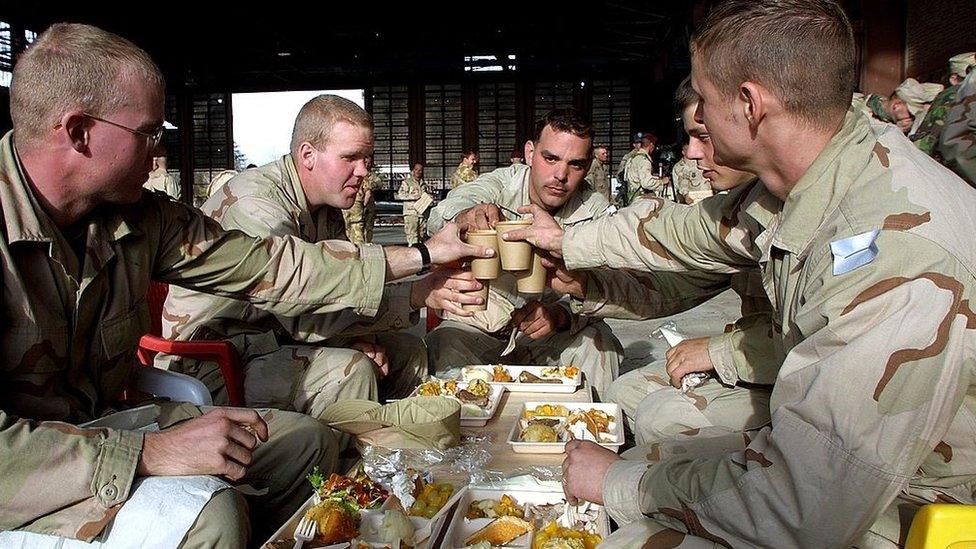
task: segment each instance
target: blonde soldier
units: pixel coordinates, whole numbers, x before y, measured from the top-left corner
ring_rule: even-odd
[[[149,177],[147,181],[143,186],[148,189],[160,191],[179,201],[181,192],[179,179],[171,174],[167,170],[167,158],[164,153],[153,158],[153,171],[149,172]]]
[[[127,40],[88,25],[54,24],[18,60],[10,90],[13,131],[0,139],[0,227],[0,270],[5,291],[0,298],[0,486],[0,546],[33,546],[41,542],[32,533],[90,541],[103,533],[159,528],[153,533],[183,547],[246,546],[251,528],[244,499],[215,475],[252,485],[255,537],[262,539],[309,496],[302,476],[311,467],[333,468],[337,448],[330,431],[317,421],[289,412],[199,408],[183,404],[161,404],[156,420],[161,432],[73,426],[121,409],[120,394],[133,367],[137,342],[150,326],[145,297],[151,279],[247,300],[275,314],[323,313],[349,307],[367,314],[379,308],[385,280],[414,273],[422,268],[422,250],[392,250],[369,257],[337,257],[324,248],[289,238],[255,238],[238,231],[226,232],[196,210],[142,188],[162,132],[164,87],[162,75],[146,53]],[[473,249],[456,241],[445,249],[430,249],[438,261],[451,261]],[[175,490],[198,505],[167,514],[162,503]]]
[[[702,171],[694,160],[688,158],[686,153],[687,145],[684,146],[682,157],[672,169],[672,176],[677,192],[685,204],[694,204],[714,194],[708,180],[703,176]]]
[[[604,147],[596,147],[594,150],[594,157],[591,163],[589,171],[586,176],[586,179],[594,190],[603,196],[609,202],[611,198],[610,179],[606,167],[608,160],[608,150]]]
[[[772,335],[772,307],[765,295],[759,270],[751,269],[731,276],[730,285],[740,296],[742,317],[721,335],[685,340],[668,351],[665,359],[623,375],[611,385],[608,400],[619,404],[638,445],[666,440],[698,430],[694,436],[703,437],[756,429],[769,423],[769,393],[783,358]],[[679,85],[675,95],[675,106],[680,115],[689,138],[686,153],[688,159],[702,168],[712,186],[719,191],[730,190],[754,182],[754,175],[716,164],[707,130],[694,118],[699,99],[691,86],[690,77]],[[695,372],[706,372],[716,376],[687,391],[680,391],[683,376]]]
[[[363,178],[356,195],[353,204],[342,212],[346,231],[349,241],[355,244],[371,243],[376,215],[376,206],[373,189],[382,185],[385,179],[376,168],[372,166],[372,158],[368,159],[370,166],[368,174]]]
[[[426,233],[426,222],[425,211],[417,211],[417,200],[427,193],[426,184],[423,179],[424,165],[416,162],[412,168],[411,172],[406,176],[397,193],[397,198],[404,201],[403,206],[404,228],[407,244],[412,245],[420,241]]]
[[[647,132],[642,135],[640,146],[624,167],[624,178],[628,184],[630,195],[629,204],[637,197],[646,194],[657,195],[669,181],[668,176],[660,177],[655,173],[651,156],[656,146],[658,140],[654,134]]]
[[[339,399],[403,398],[420,382],[427,371],[427,351],[419,337],[394,331],[409,327],[418,319],[414,311],[424,304],[461,310],[437,296],[454,299],[450,289],[431,295],[433,285],[458,284],[464,277],[446,280],[443,272],[419,282],[387,285],[378,315],[361,315],[352,310],[288,318],[262,312],[248,303],[176,288],[169,294],[164,309],[163,336],[174,339],[225,339],[234,344],[245,366],[245,399],[248,406],[296,410],[318,418],[327,406]],[[201,209],[227,229],[238,229],[257,237],[288,235],[318,244],[339,257],[381,253],[379,246],[356,246],[345,240],[341,209],[353,200],[366,173],[365,162],[373,147],[372,120],[362,108],[339,96],[321,95],[307,102],[298,114],[292,138],[291,153],[270,164],[247,171],[225,184],[220,194],[208,200]],[[223,389],[223,381],[215,364],[162,356],[156,364],[198,377],[215,393]]]
[[[970,238],[976,231],[976,192],[916,148],[895,127],[872,124],[858,109],[848,109],[856,75],[853,32],[841,6],[829,0],[734,0],[716,6],[692,41],[692,78],[701,101],[696,117],[708,128],[717,160],[757,174],[762,184],[743,187],[685,210],[657,200],[565,232],[538,207],[527,235],[534,244],[562,254],[569,268],[624,267],[674,271],[734,272],[758,264],[775,310],[773,332],[787,353],[771,396],[771,426],[751,435],[682,440],[648,447],[638,459],[624,459],[588,442],[569,442],[563,469],[566,495],[603,503],[623,528],[604,542],[606,547],[654,547],[709,542],[729,547],[775,544],[779,547],[897,547],[919,505],[938,500],[973,504],[976,479],[976,404],[971,397],[976,388],[971,370],[976,350],[976,252]],[[755,57],[755,43],[763,43],[762,57]]]
[[[479,161],[478,154],[474,151],[468,151],[462,154],[461,162],[452,175],[450,185],[452,190],[464,183],[470,182],[474,180],[478,177],[478,173],[475,169]]]
[[[451,315],[427,336],[431,364],[438,373],[467,364],[497,363],[513,328],[524,332],[514,352],[505,359],[527,364],[576,365],[582,369],[591,385],[603,395],[616,375],[623,354],[620,345],[604,322],[571,312],[569,303],[556,301],[558,296],[548,293],[540,300],[529,300],[517,293],[515,276],[506,273],[490,283],[488,310],[465,319]],[[529,165],[516,165],[498,169],[452,191],[432,212],[429,227],[434,230],[455,219],[463,229],[492,227],[502,217],[502,210],[510,216],[520,206],[531,203],[547,208],[568,227],[604,214],[609,205],[606,200],[583,183],[589,159],[592,128],[573,109],[553,110],[537,123],[535,138],[524,146]],[[631,286],[617,290],[622,294],[638,297],[646,290],[635,283]],[[632,282],[632,278],[620,273],[619,278]]]

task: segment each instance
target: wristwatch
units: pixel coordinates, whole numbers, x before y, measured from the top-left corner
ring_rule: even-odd
[[[416,274],[424,274],[428,273],[431,269],[431,257],[429,251],[427,247],[424,243],[415,243],[411,247],[418,249],[421,255],[422,267]]]

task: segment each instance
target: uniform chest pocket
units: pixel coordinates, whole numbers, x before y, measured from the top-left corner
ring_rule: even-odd
[[[134,351],[140,337],[148,332],[150,326],[148,306],[147,301],[143,300],[134,305],[131,309],[123,313],[104,320],[100,330],[100,336],[106,359],[111,359],[125,352],[130,352]]]
[[[2,362],[0,369],[15,374],[38,374],[53,373],[65,370],[68,365],[68,333],[67,326],[40,326],[36,324],[11,324],[0,334],[0,355]]]

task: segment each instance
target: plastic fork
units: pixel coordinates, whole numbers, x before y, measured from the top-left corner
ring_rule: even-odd
[[[306,517],[303,516],[296,528],[294,535],[295,543],[292,549],[301,549],[305,542],[311,541],[316,534],[317,526],[316,522]]]

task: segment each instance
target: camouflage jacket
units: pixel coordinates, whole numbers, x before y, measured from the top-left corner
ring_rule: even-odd
[[[593,158],[588,172],[585,178],[594,190],[609,200],[610,198],[611,186],[610,177],[604,164],[597,159]]]
[[[709,181],[704,177],[702,172],[698,167],[696,161],[683,157],[672,167],[672,180],[678,193],[684,197],[692,198],[696,202],[712,194]]]
[[[375,197],[373,190],[385,181],[384,176],[374,169],[364,178],[357,193],[354,203],[351,207],[341,211],[346,223],[355,223],[364,221],[364,215],[367,210],[375,210]]]
[[[646,461],[626,460],[613,463],[603,485],[608,510],[618,521],[629,522],[646,516],[727,546],[764,545],[775,539],[778,547],[849,547],[899,494],[921,501],[956,501],[973,504],[976,482],[976,380],[973,376],[976,284],[976,250],[970,241],[975,231],[976,192],[928,158],[893,126],[876,126],[854,111],[793,189],[784,204],[759,185],[739,189],[673,213],[666,202],[641,201],[638,206],[565,233],[563,252],[569,268],[611,267],[683,271],[734,272],[759,263],[767,295],[774,307],[773,331],[786,353],[770,401],[772,425],[747,438],[744,451],[663,457],[652,451]]]
[[[404,201],[403,206],[403,215],[418,215],[414,207],[415,201],[419,199],[423,194],[427,192],[426,184],[422,179],[418,181],[412,174],[407,174],[397,192],[397,199]]]
[[[935,149],[945,125],[945,120],[950,107],[955,103],[958,86],[950,86],[941,92],[933,101],[920,125],[910,138],[920,150],[931,156],[935,155]]]
[[[175,199],[179,200],[181,192],[179,179],[165,170],[158,169],[150,172],[148,181],[144,185],[147,189],[161,191]]]
[[[473,181],[478,177],[478,173],[474,168],[460,164],[453,173],[450,182],[451,189],[456,188],[462,184]]]
[[[945,126],[936,148],[945,165],[969,183],[971,187],[976,187],[976,70],[972,70],[960,86],[957,93],[956,100],[947,113]]]
[[[585,300],[562,301],[573,314],[573,324],[570,329],[576,331],[587,325],[592,318],[649,318],[668,314],[691,307],[690,300],[696,304],[708,298],[701,296],[701,286],[710,287],[709,297],[723,288],[715,279],[705,276],[693,282],[679,277],[655,277],[648,275],[637,276],[627,271],[594,271],[588,272],[587,296]],[[428,224],[431,234],[462,212],[478,204],[491,203],[499,205],[503,213],[508,219],[518,218],[517,207],[530,204],[529,193],[530,166],[520,164],[497,169],[453,191],[433,209]],[[491,281],[489,292],[489,308],[469,318],[448,316],[456,320],[473,325],[492,333],[508,327],[512,312],[525,304],[526,300],[517,293],[515,276],[505,271],[498,279]],[[552,214],[563,227],[571,227],[604,215],[608,212],[609,204],[605,198],[582,182],[577,190],[559,210]],[[544,301],[556,301],[559,296],[548,290],[543,297]],[[662,290],[653,292],[649,289],[663,286]]]
[[[69,241],[42,209],[22,170],[10,132],[0,142],[0,199],[3,233],[0,239],[0,274],[4,291],[0,300],[0,499],[0,530],[16,529],[88,540],[100,533],[128,496],[143,446],[143,433],[108,429],[79,429],[71,425],[96,418],[114,410],[125,379],[135,361],[136,342],[150,329],[146,295],[150,279],[252,301],[280,315],[353,308],[367,313],[379,309],[385,276],[385,260],[380,252],[374,261],[349,261],[334,257],[329,251],[291,238],[261,239],[236,231],[228,232],[196,210],[148,190],[135,205],[99,207],[88,216],[84,263],[80,263]],[[336,280],[364,280],[354,291],[340,292]],[[307,280],[293,277],[298,266],[309,273]]]
[[[163,336],[172,339],[226,339],[232,342],[245,361],[250,357],[274,351],[281,345],[293,343],[319,343],[339,335],[353,335],[405,328],[416,322],[417,315],[411,312],[409,303],[410,283],[393,283],[386,286],[379,312],[375,317],[352,309],[336,310],[327,313],[286,316],[263,310],[248,302],[216,296],[181,288],[173,288],[167,297],[163,315]],[[316,244],[339,260],[354,262],[382,260],[382,247],[366,243],[358,247],[346,241],[344,223],[339,209],[325,206],[311,213],[290,153],[272,163],[243,172],[226,183],[218,194],[205,202],[200,209],[227,230],[237,229],[256,237],[291,236]],[[332,289],[339,295],[354,291],[365,282],[360,279],[336,279],[331,281]],[[173,357],[160,357],[157,363],[162,366],[169,363]],[[305,278],[299,270],[296,279],[300,284]]]
[[[655,192],[659,190],[663,183],[663,179],[658,177],[654,172],[652,159],[648,153],[642,149],[638,149],[638,152],[632,156],[625,166],[624,175],[625,180],[630,184],[630,191],[634,192],[640,189],[646,192]]]

